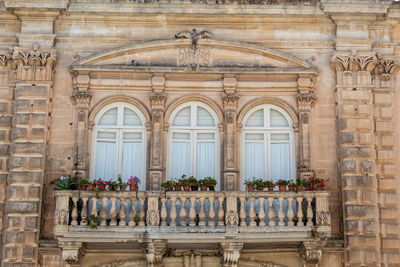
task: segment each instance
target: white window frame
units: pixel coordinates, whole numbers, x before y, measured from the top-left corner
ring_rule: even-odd
[[[215,144],[215,172],[214,177],[217,181],[216,191],[220,189],[220,145],[219,126],[218,128],[219,121],[217,115],[211,107],[199,101],[191,101],[180,105],[174,109],[170,116],[169,121],[170,126],[168,131],[167,158],[167,179],[176,178],[181,178],[179,177],[171,177],[172,161],[172,145],[173,141],[172,137],[173,133],[189,133],[191,138],[186,141],[190,142],[190,172],[185,175],[190,176],[194,175],[197,179],[201,179],[205,177],[196,177],[197,171],[197,144],[200,142],[208,142],[212,141],[208,139],[202,140],[198,140],[196,136],[200,133],[214,133],[214,140],[212,140]],[[210,113],[214,120],[214,126],[197,126],[197,107],[203,108]],[[177,114],[186,107],[190,107],[191,111],[190,126],[174,126],[173,122]]]
[[[251,179],[253,177],[246,177],[246,164],[245,151],[246,142],[245,135],[250,133],[253,134],[264,134],[264,139],[259,143],[264,143],[264,158],[266,162],[265,171],[264,175],[267,180],[271,180],[277,177],[271,177],[271,172],[272,168],[271,163],[271,144],[276,143],[289,143],[290,175],[291,180],[296,180],[296,160],[295,139],[292,119],[285,110],[277,106],[269,104],[264,104],[255,107],[248,111],[242,120],[241,139],[241,164],[240,162],[241,170],[241,190],[245,190],[244,180],[247,178]],[[270,127],[270,110],[272,109],[279,111],[284,116],[288,123],[288,127]],[[264,115],[264,127],[252,127],[246,126],[246,123],[252,114],[261,109],[263,109]],[[289,141],[271,141],[271,134],[276,134],[289,134]],[[257,142],[256,140],[252,140],[249,142]]]
[[[92,135],[90,175],[90,180],[98,179],[100,177],[95,177],[96,173],[96,162],[97,136],[98,132],[116,132],[116,138],[115,140],[116,144],[116,165],[114,173],[114,177],[102,177],[102,179],[111,179],[116,180],[122,172],[122,155],[123,133],[141,133],[141,144],[142,153],[141,157],[142,163],[142,177],[138,178],[142,181],[139,185],[139,189],[144,189],[146,184],[146,176],[147,172],[146,167],[146,152],[147,142],[146,120],[142,112],[135,106],[131,104],[123,102],[117,102],[106,106],[99,111],[94,120],[94,125]],[[141,121],[141,126],[123,126],[123,113],[124,107],[133,110],[139,117]],[[99,121],[105,113],[116,107],[117,109],[117,125],[99,125]],[[130,177],[122,177],[123,181],[125,181]]]

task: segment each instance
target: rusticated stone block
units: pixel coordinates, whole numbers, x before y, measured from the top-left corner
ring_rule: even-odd
[[[23,186],[15,185],[9,185],[7,189],[7,198],[21,198],[25,197],[24,192],[24,188]]]
[[[348,204],[345,206],[346,216],[355,217],[363,217],[367,216],[370,217],[374,217],[377,215],[374,208],[372,206],[364,205],[359,205],[351,204],[353,205]]]
[[[395,139],[393,135],[382,135],[381,140],[381,145],[384,147],[393,147],[395,142]]]
[[[7,111],[7,105],[8,103],[1,102],[0,105],[0,113],[6,113]]]
[[[13,153],[44,153],[45,151],[45,144],[43,143],[39,143],[26,142],[22,143],[15,143],[11,145],[11,149]]]
[[[47,123],[47,115],[45,114],[32,114],[31,117],[31,123],[34,124],[41,124],[46,125]]]
[[[391,105],[392,103],[392,98],[393,98],[391,94],[380,93],[376,93],[378,94],[375,94],[375,105]]]
[[[35,100],[33,104],[33,110],[36,111],[41,111],[46,112],[47,110],[47,101],[45,100]]]
[[[360,250],[354,249],[347,251],[348,255],[348,258],[350,263],[357,263],[361,262],[361,257],[363,254]]]
[[[28,113],[24,113],[26,114],[16,114],[15,117],[15,124],[29,124],[30,120],[30,114]]]
[[[11,140],[15,140],[21,138],[26,138],[27,130],[27,128],[16,127],[12,129],[11,134]]]
[[[338,135],[340,136],[340,141],[342,144],[346,143],[350,143],[350,144],[354,143],[355,139],[354,137],[354,133],[350,132],[342,132]]]
[[[45,135],[44,136],[45,131],[44,128],[32,128],[32,138],[37,139],[42,139],[40,140],[44,139]]]
[[[390,120],[393,118],[393,109],[390,107],[382,107],[381,110],[381,119],[385,119]]]
[[[362,221],[362,222],[365,234],[366,233],[376,233],[378,230],[378,225],[376,221],[372,220],[366,220]]]
[[[396,188],[395,184],[395,180],[393,179],[381,179],[383,178],[379,179],[379,190],[388,191],[395,190]]]
[[[379,132],[383,133],[388,132],[392,133],[394,130],[394,123],[390,121],[376,121],[376,132]]]
[[[5,234],[5,243],[23,243],[25,240],[25,233],[20,231],[6,231]]]
[[[378,150],[377,153],[377,159],[380,160],[387,161],[387,160],[391,161],[389,160],[394,160],[395,156],[395,154],[393,150]]]
[[[30,101],[25,99],[17,99],[14,103],[14,107],[16,112],[23,110],[29,110],[29,107]]]
[[[33,262],[4,262],[3,265],[3,267],[35,267],[36,264]]]
[[[48,95],[48,87],[42,86],[18,86],[15,90],[15,96],[16,98],[22,96],[40,96],[47,97]]]
[[[20,228],[21,221],[21,217],[17,216],[13,217],[15,216],[11,217],[9,215],[9,224],[11,228]]]
[[[8,201],[6,204],[6,208],[8,212],[38,212],[38,202],[34,201]]]
[[[398,170],[397,169],[395,165],[391,164],[384,164],[383,167],[383,175],[386,177],[395,177],[397,173]]]
[[[21,157],[12,156],[9,161],[9,167],[10,169],[15,168],[23,167],[24,165],[25,158]]]
[[[25,228],[36,228],[38,224],[38,217],[25,217],[25,224],[24,222]]]
[[[374,141],[374,135],[372,133],[366,132],[363,132],[359,133],[359,143],[362,145],[368,145],[373,143]]]
[[[339,95],[342,100],[361,101],[371,101],[372,99],[372,95],[371,91],[363,91],[359,90],[355,91],[351,90],[342,90]]]
[[[365,262],[368,263],[376,263],[377,259],[377,251],[373,250],[369,250],[365,252]],[[372,264],[375,265],[376,267],[376,264]]]
[[[370,157],[371,153],[371,149],[367,147],[358,147],[342,146],[340,149],[340,157]]]
[[[0,131],[0,141],[4,141],[5,139],[5,134],[6,136],[5,131]]]
[[[345,201],[347,202],[348,201],[356,201],[358,200],[357,191],[355,190],[344,190]]]
[[[346,220],[345,222],[346,230],[349,231],[358,231],[356,232],[360,231],[360,221],[358,220]]]
[[[5,257],[11,259],[16,259],[17,257],[18,251],[18,247],[4,247],[4,249]]]
[[[34,247],[22,247],[22,257],[25,259],[29,259],[29,258],[33,259],[35,258],[36,248]]]
[[[18,171],[11,171],[9,174],[8,179],[8,183],[21,182],[27,182],[36,183],[40,183],[41,173],[42,172],[38,172]]]
[[[364,190],[362,191],[361,192],[361,197],[362,201],[372,202],[376,203],[377,201],[377,195],[375,190]]]
[[[374,245],[371,245],[377,242],[377,237],[375,236],[362,236],[356,235],[358,236],[348,236],[347,239],[348,243],[350,247],[370,247]]]
[[[382,238],[382,247],[385,248],[400,248],[400,240],[396,238],[395,239],[393,238]]]
[[[0,127],[11,127],[11,117],[9,116],[0,116]]]
[[[372,119],[368,118],[340,118],[339,121],[339,128],[342,130],[348,129],[352,130],[356,129],[357,130],[362,130],[360,129],[368,130],[372,129]]]
[[[0,145],[0,155],[9,155],[9,145],[5,144],[4,145]]]
[[[32,198],[39,198],[40,194],[40,187],[36,186],[30,186],[28,192],[28,196]]]
[[[343,177],[346,186],[365,187],[373,187],[375,184],[375,177],[371,176],[363,175],[356,175],[350,176],[352,175],[347,175]]]
[[[31,157],[29,160],[29,167],[32,168],[42,168],[43,160],[43,158],[39,157]]]
[[[370,115],[371,113],[372,106],[368,104],[362,104],[358,105],[358,113],[364,115]]]
[[[361,161],[360,164],[360,168],[361,172],[362,172],[366,173],[365,172],[369,173],[373,171],[374,162],[370,161]]]
[[[340,170],[342,173],[347,172],[355,172],[356,170],[356,161],[350,160],[341,160],[340,165]]]

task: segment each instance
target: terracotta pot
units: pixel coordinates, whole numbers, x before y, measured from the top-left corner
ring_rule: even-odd
[[[201,190],[202,191],[207,191],[207,185],[202,185],[200,186]]]
[[[257,191],[263,191],[264,190],[264,186],[257,186]]]
[[[96,186],[95,188],[95,185],[91,184],[89,186],[89,190],[91,191],[95,190]]]
[[[86,191],[88,186],[87,184],[81,184],[80,187],[81,192],[82,191]]]
[[[247,191],[249,192],[253,192],[254,190],[254,185],[247,185]]]
[[[120,184],[119,186],[121,191],[126,191],[126,189],[128,185],[126,184]]]
[[[267,186],[268,190],[269,191],[273,191],[274,186]]]
[[[299,191],[304,191],[304,186],[298,186],[297,189]]]
[[[129,191],[137,191],[138,187],[137,184],[130,184],[129,187]]]
[[[183,187],[184,191],[190,191],[190,187],[192,186],[189,185],[184,185]]]
[[[215,191],[215,186],[214,185],[210,185],[209,187],[208,185],[209,191]]]
[[[279,185],[279,191],[286,191],[286,185]]]
[[[295,191],[295,185],[290,185],[288,186],[289,190],[290,191]]]
[[[192,185],[191,187],[191,191],[198,191],[198,186],[196,185],[197,186]]]

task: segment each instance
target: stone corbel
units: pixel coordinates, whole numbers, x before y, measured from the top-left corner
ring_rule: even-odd
[[[304,267],[316,267],[321,262],[322,256],[322,250],[326,243],[326,238],[317,238],[316,240],[310,241],[304,241],[301,246],[300,249],[300,254],[302,258]]]
[[[140,242],[141,245],[145,251],[147,260],[147,266],[150,267],[160,267],[164,266],[163,263],[163,257],[167,250],[167,244],[166,240],[144,240]]]
[[[237,267],[240,256],[240,253],[243,247],[243,243],[239,242],[222,242],[224,243],[220,243],[220,249],[221,253],[223,256],[223,267]]]
[[[70,241],[59,241],[59,246],[61,247],[62,251],[62,256],[64,261],[67,265],[68,266],[80,266],[80,262],[83,255],[82,250],[82,242]]]

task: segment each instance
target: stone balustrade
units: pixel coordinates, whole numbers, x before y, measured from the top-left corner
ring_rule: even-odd
[[[64,236],[69,232],[77,232],[98,231],[102,232],[163,233],[205,233],[250,232],[255,231],[260,233],[277,232],[301,232],[318,231],[330,235],[330,220],[328,200],[330,193],[326,191],[282,192],[277,191],[267,192],[216,192],[212,191],[186,192],[174,191],[161,193],[157,192],[101,192],[97,193],[88,191],[56,191],[55,195],[57,200],[54,220],[56,236]],[[91,220],[93,228],[89,227]]]
[[[278,0],[280,1],[272,0],[74,0],[71,2],[77,2],[100,3],[140,3],[144,4],[155,3],[165,4],[172,3],[184,3],[207,4],[234,4],[251,5],[255,5],[292,4],[300,4],[298,3],[307,4],[313,4],[313,0],[295,0],[297,1],[289,0]]]

